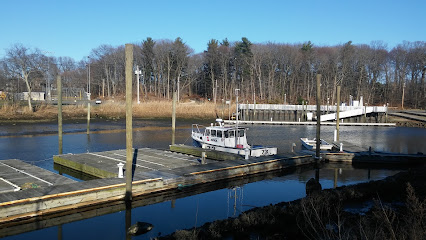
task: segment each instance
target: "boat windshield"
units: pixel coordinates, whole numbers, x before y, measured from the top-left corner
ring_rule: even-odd
[[[216,130],[211,130],[211,134],[209,134],[213,137],[216,137]]]
[[[238,137],[244,137],[244,129],[239,129],[238,132]]]
[[[233,130],[229,130],[229,138],[234,138],[235,136],[235,131]]]
[[[210,134],[210,129],[206,129],[205,132],[205,136],[209,136]]]
[[[222,135],[223,132],[219,130],[217,130],[217,137],[221,138],[223,134]]]

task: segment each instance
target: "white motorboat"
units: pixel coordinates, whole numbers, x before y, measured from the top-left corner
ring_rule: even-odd
[[[273,155],[277,154],[277,147],[253,146],[249,145],[246,138],[247,128],[234,126],[225,126],[222,119],[216,119],[216,124],[211,123],[211,126],[206,127],[196,124],[192,124],[192,137],[194,146],[199,147],[206,149],[211,149],[219,151],[237,154],[242,155],[246,155],[255,157]]]
[[[303,146],[307,149],[312,150],[316,150],[316,139],[300,138],[301,141]],[[322,139],[320,139],[320,150],[331,150],[333,146],[334,145],[330,144],[324,140]]]

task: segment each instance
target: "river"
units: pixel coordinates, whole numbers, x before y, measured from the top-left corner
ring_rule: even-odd
[[[305,197],[305,182],[315,175],[315,170],[310,167],[304,167],[210,184],[200,189],[195,188],[173,193],[168,196],[155,196],[148,200],[141,198],[130,212],[123,210],[123,206],[110,206],[87,212],[85,217],[77,216],[68,222],[62,218],[57,220],[58,224],[38,226],[39,230],[30,231],[11,236],[4,237],[4,239],[125,239],[126,219],[132,223],[138,221],[151,223],[155,227],[149,232],[132,239],[148,239],[161,235],[169,234],[177,230],[203,225],[204,223],[237,215],[243,211],[253,208],[285,201],[290,201]],[[37,124],[0,124],[0,159],[19,159],[54,172],[52,156],[58,154],[58,140],[55,123],[41,123]],[[387,127],[363,127],[341,126],[340,138],[367,149],[371,146],[375,151],[388,151],[406,153],[426,152],[426,129]],[[86,135],[86,122],[64,123],[63,153],[76,153],[106,151],[125,148],[124,120],[114,121],[91,122],[91,135]],[[278,146],[278,153],[291,152],[292,143],[296,143],[296,150],[301,149],[300,137],[315,138],[316,126],[249,125],[248,138],[250,144]],[[381,179],[399,172],[404,169],[384,166],[372,169],[362,168],[355,168],[347,164],[324,164],[320,171],[320,182],[323,188],[333,188],[335,174],[337,174],[337,186],[346,185]],[[167,149],[171,140],[170,120],[134,120],[134,148],[145,147]],[[177,121],[176,143],[191,144],[190,134],[192,121]],[[321,137],[330,141],[333,137],[334,126],[321,126]]]

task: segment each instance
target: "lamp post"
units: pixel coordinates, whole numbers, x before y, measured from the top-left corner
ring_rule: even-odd
[[[139,70],[139,66],[137,65],[135,72],[135,73],[137,76],[137,103],[140,104],[139,93],[140,89],[139,91],[139,79],[140,81],[139,75],[141,74],[141,70]]]
[[[47,59],[48,57],[47,65],[48,69],[47,70],[48,74],[46,80],[46,93],[47,97],[46,95],[48,101],[51,101],[51,96],[50,79],[50,58],[48,55]],[[54,52],[48,51],[43,51],[43,53],[50,54],[50,55],[54,54]]]
[[[88,58],[88,78],[87,93],[87,97],[90,102],[91,97],[90,94],[91,96],[90,85],[90,56],[86,57]]]

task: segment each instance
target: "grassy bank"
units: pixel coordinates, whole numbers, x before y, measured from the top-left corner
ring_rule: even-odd
[[[35,106],[34,111],[30,111],[27,106],[4,104],[0,107],[0,121],[53,121],[57,119],[57,106],[42,103]],[[222,109],[220,105],[216,105],[211,102],[205,102],[199,103],[195,102],[177,103],[176,114],[177,118],[186,119],[207,119],[216,118],[216,114],[222,116]],[[133,102],[133,117],[145,119],[168,118],[172,116],[172,101],[153,101],[143,102],[139,104]],[[125,117],[125,102],[109,101],[91,107],[91,117],[102,119],[117,119]],[[83,119],[87,118],[87,105],[63,105],[63,116],[64,120],[69,119]],[[228,115],[228,109],[224,109],[224,115]],[[231,112],[235,111],[235,105],[231,110]]]

